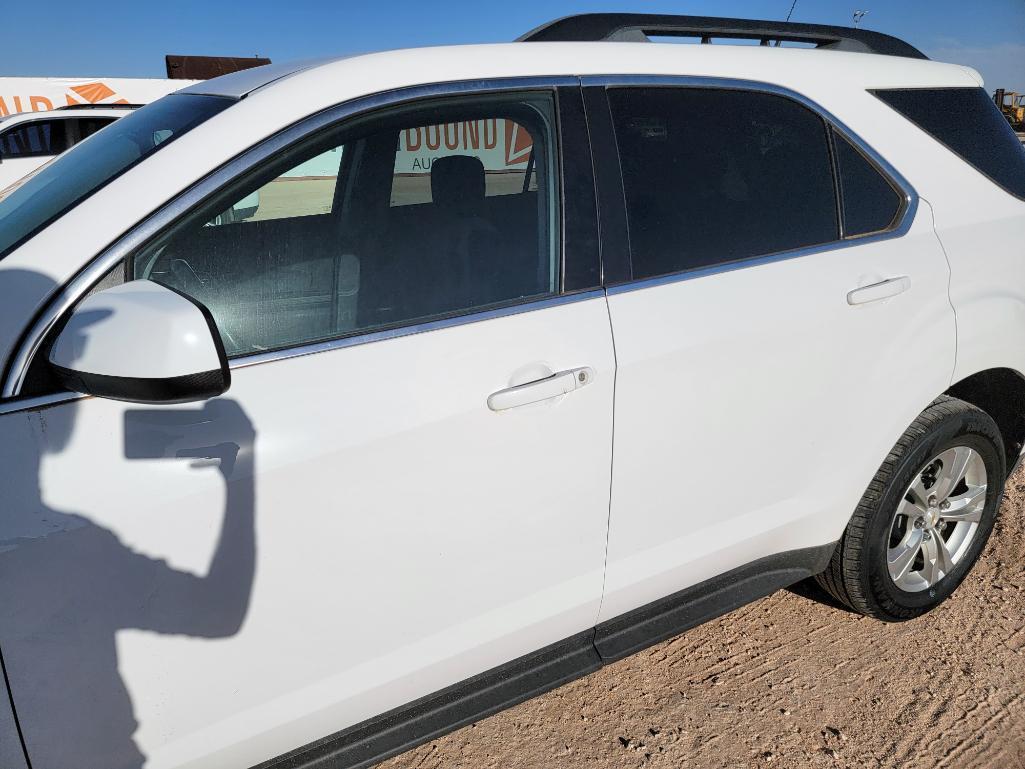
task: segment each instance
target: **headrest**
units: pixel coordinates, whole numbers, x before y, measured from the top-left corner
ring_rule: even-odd
[[[485,196],[485,173],[483,164],[478,157],[466,155],[454,155],[435,159],[431,166],[431,184],[432,200],[435,205],[462,216],[476,215]]]

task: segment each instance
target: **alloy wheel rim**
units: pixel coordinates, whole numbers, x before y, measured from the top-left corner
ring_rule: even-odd
[[[978,452],[966,446],[955,446],[936,455],[920,469],[903,495],[891,522],[886,555],[889,575],[898,588],[907,592],[920,592],[933,587],[952,571],[965,556],[978,530],[987,499],[987,475],[984,461]]]

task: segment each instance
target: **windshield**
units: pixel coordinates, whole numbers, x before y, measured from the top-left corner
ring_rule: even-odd
[[[222,97],[178,94],[165,97],[115,122],[72,148],[26,179],[20,180],[0,194],[0,259],[39,230],[149,155],[231,105],[235,100]]]

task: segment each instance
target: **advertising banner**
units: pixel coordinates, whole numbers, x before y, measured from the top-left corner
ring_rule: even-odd
[[[394,175],[402,177],[428,177],[434,160],[451,155],[471,155],[480,159],[489,174],[517,171],[521,174],[525,171],[533,146],[530,132],[513,120],[490,118],[463,122],[407,128],[400,131],[394,171]],[[309,160],[283,175],[292,178],[332,178],[337,175],[340,163],[340,149],[336,148]]]
[[[86,104],[145,104],[199,81],[131,78],[56,78],[0,77],[0,118],[22,112],[43,111],[68,106]]]
[[[532,141],[529,131],[510,119],[484,119],[410,128],[401,131],[395,170],[395,174],[420,174],[429,173],[432,161],[437,158],[457,154],[474,155],[482,161],[486,171],[494,172],[499,171],[522,170],[528,161],[532,148]]]

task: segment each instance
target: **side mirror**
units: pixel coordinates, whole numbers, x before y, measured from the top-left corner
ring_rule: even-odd
[[[222,341],[209,311],[196,301],[172,289],[148,280],[136,280],[104,290],[86,298],[76,307],[51,348],[48,361],[63,385],[72,391],[111,399],[151,404],[200,401],[220,395],[230,387],[230,373]]]

